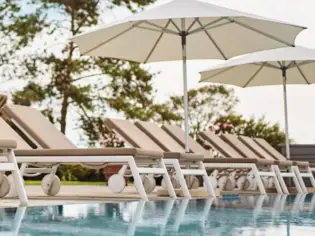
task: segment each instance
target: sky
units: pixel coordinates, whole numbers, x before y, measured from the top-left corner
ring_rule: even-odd
[[[297,37],[296,44],[307,47],[315,48],[315,25],[311,25],[314,20],[314,11],[315,4],[314,0],[230,0],[203,0],[206,2],[215,3],[219,5],[276,19],[305,26],[310,29],[304,31]],[[297,143],[315,143],[315,107],[311,105],[315,98],[315,85],[290,85],[287,90],[288,96],[290,137]],[[267,121],[279,123],[284,130],[283,86],[270,86],[268,87],[262,87],[248,88],[244,89],[235,87],[236,94],[240,101],[235,110],[238,113],[242,114],[246,117],[256,116],[255,117],[265,116]],[[157,91],[157,100],[162,102],[172,95],[180,95],[183,93],[182,74],[182,65],[180,61],[175,62],[166,62],[152,63],[145,65],[150,71],[159,73],[154,80],[154,86]],[[199,84],[199,72],[211,66],[211,61],[206,60],[202,61],[188,61],[188,89],[199,87],[206,84]],[[127,9],[118,8],[104,13],[104,22],[109,23],[131,15]],[[80,143],[74,130],[71,128],[67,135],[74,143]],[[155,4],[150,7],[168,2],[170,0],[158,0]],[[114,117],[118,115],[114,113],[107,115],[110,117]],[[70,124],[72,119],[69,117]]]
[[[296,40],[296,44],[305,47],[315,48],[315,25],[311,25],[314,20],[314,14],[313,10],[315,6],[314,0],[246,0],[204,0],[204,1],[235,9],[260,15],[280,20],[305,26],[309,28],[301,33]],[[289,85],[287,89],[288,98],[289,130],[290,137],[297,143],[315,143],[315,107],[311,105],[315,98],[315,85]],[[265,116],[267,120],[273,123],[278,122],[284,130],[284,117],[283,90],[282,86],[268,86],[264,87],[240,88],[234,87],[240,101],[235,110],[246,117],[256,116],[255,117]],[[166,99],[171,95],[178,95],[182,94],[182,65],[179,60],[178,62],[169,62],[151,63],[145,66],[155,72],[159,71],[161,73],[154,79],[154,86],[157,90],[157,98],[160,102]],[[199,72],[212,65],[210,60],[202,61],[188,61],[188,85],[189,89],[204,85],[198,83],[199,79]],[[118,19],[131,15],[127,11],[120,9],[112,12],[112,19],[108,18],[107,21]],[[168,2],[167,0],[160,0],[154,5],[157,5]]]

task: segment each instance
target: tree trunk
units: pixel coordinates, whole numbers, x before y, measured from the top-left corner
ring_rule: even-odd
[[[66,123],[68,108],[69,107],[68,98],[69,98],[67,94],[65,92],[64,97],[62,102],[61,113],[61,117],[60,119],[61,131],[64,135],[66,131],[66,127],[67,121]]]

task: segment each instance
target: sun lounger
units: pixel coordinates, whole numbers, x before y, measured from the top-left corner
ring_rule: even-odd
[[[215,195],[214,191],[208,178],[203,162],[204,158],[204,154],[197,154],[185,153],[181,146],[177,144],[165,133],[165,135],[161,134],[165,140],[163,141],[164,147],[162,147],[148,136],[135,125],[131,121],[118,119],[106,119],[105,122],[106,126],[112,130],[117,134],[122,137],[125,141],[134,147],[141,148],[149,148],[153,150],[164,151],[164,162],[168,165],[174,167],[176,175],[179,181],[180,186],[185,196],[190,196],[189,193],[184,176],[193,176],[197,175],[202,176],[204,181],[204,185],[209,195],[210,196],[214,197]],[[183,169],[180,167],[184,165],[185,166],[197,166],[196,170],[187,168]],[[174,149],[170,148],[174,144]]]
[[[211,147],[216,150],[223,154],[224,158],[206,158],[204,161],[206,168],[217,169],[230,169],[235,170],[235,169],[250,170],[248,176],[242,176],[237,183],[238,189],[243,189],[244,184],[246,180],[246,177],[250,179],[254,179],[255,183],[259,186],[259,192],[262,194],[267,194],[261,178],[264,176],[274,176],[274,172],[270,171],[266,172],[259,171],[257,167],[264,166],[269,166],[273,163],[272,161],[260,160],[252,158],[245,158],[242,156],[234,149],[227,144],[216,135],[212,133],[202,133],[201,138],[208,142]],[[162,128],[164,130],[172,137],[184,148],[184,131],[180,127],[172,125],[163,125]],[[195,140],[191,139],[190,141],[191,147],[191,151],[198,151],[203,148]],[[235,173],[236,172],[232,172],[228,178],[229,180],[234,181]],[[222,184],[218,182],[219,185],[227,186],[227,178],[226,176]],[[219,173],[218,170],[215,170],[211,175],[216,178]],[[280,186],[277,186],[277,192],[282,193]],[[232,182],[230,189],[234,188],[235,184]]]
[[[58,193],[60,188],[60,181],[55,174],[59,164],[82,164],[89,168],[98,169],[112,163],[118,163],[129,166],[137,189],[142,199],[149,200],[145,191],[140,174],[156,174],[163,175],[165,179],[167,188],[171,197],[176,198],[176,195],[171,183],[163,158],[163,152],[154,150],[147,150],[136,148],[115,148],[85,149],[77,148],[42,115],[38,110],[28,107],[13,105],[5,105],[1,110],[1,115],[12,125],[29,138],[32,148],[38,148],[35,150],[24,147],[28,144],[21,144],[21,138],[19,142],[23,150],[18,147],[15,151],[18,163],[24,163],[20,170],[21,174],[28,173],[28,174],[45,173],[49,173],[42,179],[42,188],[47,195],[54,195]],[[114,179],[109,179],[109,185],[110,189],[117,193],[122,191],[125,186],[125,180],[122,175],[118,174],[111,177]],[[0,124],[6,125],[6,130],[10,130],[9,133],[0,132],[0,135],[9,136],[14,132],[3,119]],[[35,166],[35,168],[28,167],[27,164]]]
[[[302,178],[309,178],[313,188],[315,191],[315,180],[313,175],[311,166],[309,162],[295,161],[293,161],[293,168],[295,172],[301,187],[304,193],[308,192],[304,182]],[[252,143],[251,141],[251,143],[252,147],[258,150],[259,148],[263,150],[265,154],[265,156],[269,156],[269,158],[272,158],[279,161],[280,162],[288,162],[288,160],[279,152],[274,148],[265,140],[261,138],[254,138]]]
[[[247,157],[251,156],[250,157],[261,160],[273,162],[270,165],[270,167],[276,175],[279,182],[283,191],[285,194],[289,194],[289,192],[286,185],[284,181],[284,177],[286,177],[293,178],[296,188],[299,193],[303,193],[303,189],[301,189],[301,187],[299,183],[293,168],[292,167],[292,162],[284,161],[279,162],[268,156],[267,157],[263,151],[264,150],[256,149],[258,150],[253,150],[246,145],[240,140],[238,138],[236,135],[228,134],[222,134],[220,137],[232,147],[239,152],[242,156]],[[284,172],[281,172],[279,167],[281,167],[281,169],[285,168]],[[247,143],[250,143],[250,140],[247,140]],[[246,139],[244,136],[243,141]],[[266,181],[269,179],[265,179]],[[260,155],[257,154],[260,153]]]
[[[281,187],[276,175],[276,168],[274,160],[266,160],[257,158],[251,151],[245,154],[241,154],[235,147],[226,142],[219,136],[211,132],[201,132],[200,136],[208,142],[210,146],[217,150],[225,158],[221,159],[224,160],[228,157],[231,161],[238,162],[242,162],[243,165],[239,165],[239,169],[243,169],[247,166],[251,166],[248,173],[247,180],[249,180],[253,177],[255,178],[255,182],[250,185],[254,187],[257,185],[260,190],[264,188],[264,185],[266,178],[272,178],[275,184],[276,190],[277,188],[278,193],[282,193]],[[242,177],[237,184],[242,186],[245,177]]]
[[[17,144],[15,140],[5,139],[0,139],[0,156],[5,160],[1,160],[0,167],[0,172],[1,170],[0,176],[1,180],[0,191],[0,197],[4,197],[8,193],[10,188],[9,189],[10,184],[8,179],[4,174],[5,171],[10,171],[12,174],[12,179],[14,183],[17,187],[17,194],[19,198],[20,202],[20,205],[24,206],[28,204],[28,201],[24,186],[23,181],[19,172],[19,170],[16,159],[14,154],[14,150],[17,146]],[[2,131],[1,129],[0,132]]]

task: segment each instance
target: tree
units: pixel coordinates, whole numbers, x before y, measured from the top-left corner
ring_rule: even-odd
[[[205,130],[211,124],[216,121],[219,116],[223,116],[228,114],[232,111],[238,100],[235,96],[234,90],[226,88],[225,86],[211,85],[196,89],[188,90],[189,112],[190,133],[194,138],[201,131]],[[184,111],[183,96],[172,96],[168,103],[170,110],[174,112],[178,117],[182,118],[176,122],[179,125],[183,126],[184,122]]]
[[[234,133],[238,135],[242,135],[246,136],[253,137],[263,138],[275,148],[280,151],[280,145],[285,143],[285,134],[280,128],[278,123],[274,124],[268,123],[270,122],[265,121],[265,117],[261,117],[257,119],[253,117],[247,119],[240,115],[235,114],[231,114],[227,116],[222,116],[217,119],[216,123],[223,124],[217,126],[218,128],[215,133],[221,132]]]
[[[62,132],[66,134],[68,117],[71,111],[73,118],[71,122],[75,121],[77,126],[86,136],[85,140],[91,145],[103,145],[98,142],[111,134],[104,126],[103,120],[107,112],[112,110],[122,113],[126,118],[146,120],[168,120],[176,118],[166,105],[154,103],[154,92],[151,80],[155,75],[150,73],[137,63],[113,59],[84,57],[80,57],[78,49],[69,39],[73,36],[82,32],[95,25],[102,23],[108,9],[123,5],[134,12],[156,0],[114,0],[110,1],[100,0],[0,0],[0,34],[1,38],[0,45],[0,81],[9,80],[23,84],[22,90],[18,87],[11,97],[14,103],[29,106],[34,106],[41,110]],[[83,178],[92,178],[93,172],[85,170],[81,167],[70,167],[63,166],[58,170],[63,179],[74,180]]]
[[[0,6],[3,11],[0,19],[2,32],[6,39],[0,46],[4,48],[11,48],[1,55],[3,63],[0,67],[1,78],[20,80],[26,85],[12,95],[13,102],[17,104],[37,106],[64,133],[66,132],[68,114],[71,110],[76,113],[78,127],[83,128],[84,132],[93,143],[100,138],[98,134],[102,130],[100,122],[107,112],[111,110],[123,113],[126,118],[146,120],[167,120],[177,118],[162,104],[154,104],[154,92],[151,81],[154,76],[137,63],[105,58],[80,57],[78,49],[69,39],[73,36],[97,24],[101,23],[106,9],[120,6],[124,6],[133,11],[137,10],[155,1],[156,0],[117,0],[111,1],[89,0],[29,0],[25,1],[11,0],[0,0],[6,4]]]

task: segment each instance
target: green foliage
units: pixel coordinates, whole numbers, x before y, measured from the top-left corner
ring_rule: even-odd
[[[191,135],[194,137],[201,131],[204,130],[220,116],[227,115],[232,111],[238,100],[235,96],[234,91],[223,86],[214,85],[210,85],[197,89],[193,89],[188,91],[189,110],[189,118]],[[181,117],[180,121],[176,123],[182,126],[184,121],[184,111],[183,96],[174,96],[170,98],[169,106],[171,111],[175,113],[179,117]]]
[[[285,134],[280,128],[278,123],[272,124],[266,121],[264,117],[256,119],[252,117],[248,119],[244,118],[242,115],[230,114],[231,115],[219,117],[217,120],[219,122],[226,123],[230,123],[233,128],[229,131],[237,134],[252,137],[256,137],[263,138],[274,147],[280,151],[279,145],[285,143]]]

